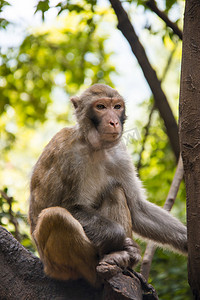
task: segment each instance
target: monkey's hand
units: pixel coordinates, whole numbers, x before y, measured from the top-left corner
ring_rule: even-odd
[[[124,245],[124,250],[120,251],[113,252],[109,254],[103,256],[103,257],[100,261],[97,267],[97,272],[101,278],[107,279],[112,277],[126,268],[130,267],[131,268],[138,263],[141,258],[140,253],[140,251],[138,245],[131,239],[126,237]]]
[[[124,244],[124,249],[129,255],[129,262],[128,267],[133,268],[141,259],[141,255],[139,247],[137,243],[135,242],[130,238],[126,238]]]

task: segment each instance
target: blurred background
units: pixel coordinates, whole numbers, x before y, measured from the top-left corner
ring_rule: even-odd
[[[32,169],[45,145],[57,131],[66,126],[72,126],[75,122],[72,106],[69,100],[70,96],[81,93],[84,89],[95,83],[105,83],[117,89],[126,100],[128,118],[125,129],[124,139],[140,177],[147,191],[149,200],[162,207],[167,196],[175,171],[177,160],[176,154],[171,146],[163,118],[155,104],[154,97],[141,69],[140,64],[134,55],[127,40],[117,27],[117,17],[108,0],[87,0],[83,1],[69,0],[43,0],[10,0],[6,1],[0,0],[0,191],[0,224],[6,228],[27,248],[37,255],[36,250],[31,240],[27,218],[29,191],[29,183]],[[183,23],[184,1],[166,0],[150,1],[128,0],[123,2],[123,6],[145,51],[151,67],[155,70],[162,89],[175,119],[178,124],[178,106],[181,62],[181,38],[155,12],[154,6],[182,31]],[[153,261],[149,281],[156,289],[160,299],[191,299],[187,278],[187,262],[185,258],[166,250],[157,249]],[[185,187],[182,181],[172,213],[186,224],[185,209]],[[146,243],[139,241],[144,252]]]

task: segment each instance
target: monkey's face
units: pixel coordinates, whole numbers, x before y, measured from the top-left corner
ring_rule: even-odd
[[[117,91],[105,85],[96,84],[87,89],[80,97],[76,97],[70,98],[74,106],[76,113],[77,120],[79,124],[79,129],[91,146],[96,149],[109,148],[115,145],[119,140],[122,134],[123,129],[123,125],[126,119],[125,112],[125,104],[123,98],[119,95]]]
[[[104,97],[106,98],[101,98],[93,102],[90,109],[90,118],[93,124],[98,132],[100,136],[101,141],[110,142],[115,141],[121,137],[125,115],[124,112],[125,110],[124,103],[121,99]]]
[[[89,110],[88,115],[91,121],[93,126],[97,132],[96,133],[96,138],[100,141],[101,145],[108,145],[112,146],[112,144],[119,140],[122,134],[124,121],[125,121],[125,105],[123,100],[116,98],[102,97],[92,103]],[[93,138],[95,133],[93,130]]]

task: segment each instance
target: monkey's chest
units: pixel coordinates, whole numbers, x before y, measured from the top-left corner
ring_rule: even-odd
[[[105,171],[103,167],[94,165],[93,167],[88,166],[83,170],[82,170],[80,186],[81,186],[79,193],[79,199],[80,197],[82,203],[84,203],[90,206],[94,206],[98,203],[97,202],[101,196],[102,192],[108,184],[109,180]]]
[[[116,181],[114,177],[110,176],[102,166],[97,166],[93,169],[87,167],[82,174],[80,197],[81,202],[88,206],[94,208],[100,212],[103,216],[120,224],[124,227],[127,236],[131,237],[132,233],[132,225],[130,212],[128,208],[125,195],[122,189]]]

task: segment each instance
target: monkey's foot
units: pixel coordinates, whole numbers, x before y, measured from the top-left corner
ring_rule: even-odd
[[[102,279],[109,279],[116,275],[117,274],[123,271],[122,270],[119,266],[115,265],[117,264],[113,265],[112,265],[104,261],[102,262],[100,262],[98,266],[96,268],[98,276]]]
[[[97,273],[100,277],[104,279],[108,279],[119,273],[123,270],[129,266],[130,258],[130,256],[128,252],[126,251],[117,251],[119,252],[115,252],[105,255],[104,256],[100,261],[97,267],[96,266]]]

